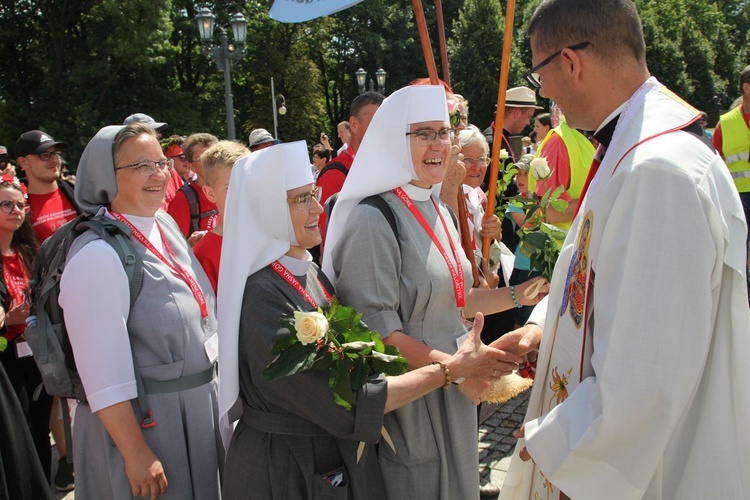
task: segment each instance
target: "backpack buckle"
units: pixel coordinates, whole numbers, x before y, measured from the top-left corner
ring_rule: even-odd
[[[148,415],[148,416],[143,418],[141,425],[141,427],[145,429],[154,427],[156,426],[156,422],[153,418],[153,410],[149,408]]]

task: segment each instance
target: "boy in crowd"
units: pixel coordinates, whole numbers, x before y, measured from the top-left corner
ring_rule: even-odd
[[[235,162],[241,158],[250,154],[249,150],[239,143],[225,140],[221,141],[207,149],[201,156],[205,183],[202,187],[204,195],[218,208],[218,216],[215,226],[194,246],[194,252],[211,282],[214,292],[217,293],[218,285],[219,263],[220,259],[223,227],[223,214],[232,168]]]

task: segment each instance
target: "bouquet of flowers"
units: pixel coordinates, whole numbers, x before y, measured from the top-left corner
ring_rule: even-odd
[[[545,193],[541,198],[532,192],[531,197],[517,196],[509,199],[509,203],[521,208],[525,214],[524,222],[517,232],[520,238],[521,252],[529,256],[532,269],[538,270],[543,278],[551,280],[553,270],[566,236],[566,232],[553,225],[546,222],[548,209],[551,207],[559,212],[564,212],[568,206],[568,202],[559,198],[564,190],[564,186],[559,186],[552,192],[546,188],[546,180],[552,175],[546,159],[542,156],[531,161],[530,167],[531,173],[537,180],[542,182],[545,188]]]
[[[406,372],[408,363],[395,346],[386,346],[378,333],[370,330],[361,320],[362,315],[352,308],[340,305],[334,295],[330,306],[319,307],[317,311],[309,312],[294,311],[293,317],[282,317],[280,323],[291,332],[277,341],[271,351],[277,357],[263,370],[263,376],[270,380],[308,371],[327,372],[329,385],[336,403],[348,410],[353,407],[353,393],[362,388],[369,377],[376,374],[399,375]]]

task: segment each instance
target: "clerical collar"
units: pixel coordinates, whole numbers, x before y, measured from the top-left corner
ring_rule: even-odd
[[[620,115],[627,104],[627,101],[616,108],[602,123],[597,129],[594,134],[594,138],[605,147],[609,147]]]
[[[300,277],[306,275],[309,268],[312,263],[312,257],[310,253],[306,252],[305,258],[301,260],[285,255],[282,256],[277,260],[294,275]]]
[[[400,187],[406,192],[406,194],[414,201],[425,201],[429,200],[432,193],[432,187],[428,188],[422,188],[408,183]]]

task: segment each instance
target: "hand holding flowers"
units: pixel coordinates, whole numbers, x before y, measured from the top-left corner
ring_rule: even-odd
[[[279,339],[271,350],[276,357],[263,372],[264,378],[271,380],[282,377],[310,371],[327,372],[334,402],[350,411],[354,405],[354,393],[363,387],[369,377],[381,373],[388,375],[397,375],[407,372],[407,360],[401,356],[397,348],[385,345],[377,332],[370,331],[361,320],[362,315],[354,309],[340,305],[335,296],[330,305],[311,312],[295,311],[293,317],[283,317],[279,322],[291,332]]]

